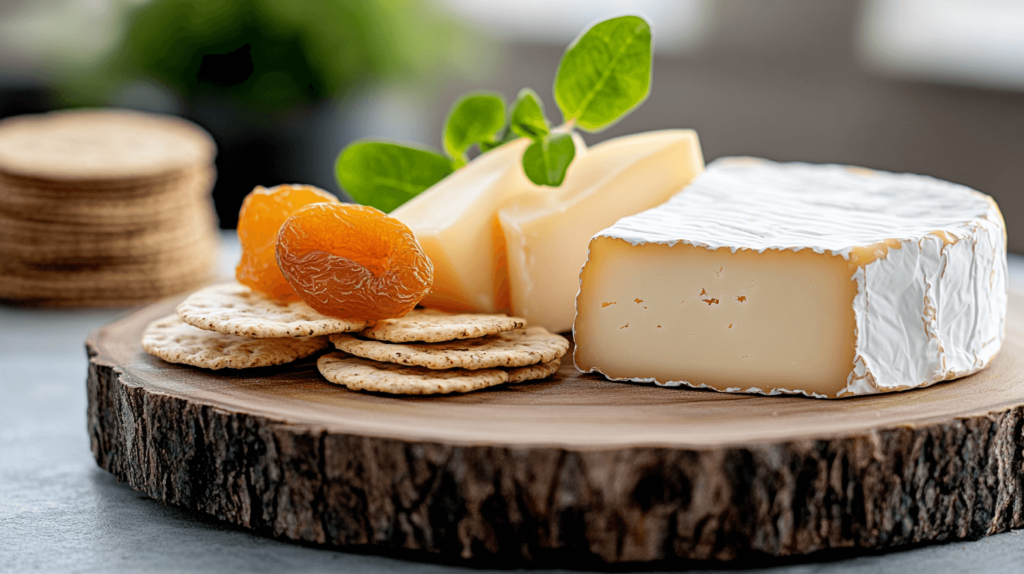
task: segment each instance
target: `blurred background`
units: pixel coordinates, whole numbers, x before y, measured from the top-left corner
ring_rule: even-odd
[[[302,181],[339,193],[333,174],[334,157],[351,140],[367,137],[416,142],[439,148],[442,122],[451,102],[473,88],[496,90],[510,99],[525,85],[543,95],[550,116],[558,117],[550,89],[563,48],[590,22],[613,15],[638,12],[653,24],[656,51],[652,95],[638,110],[605,132],[585,135],[589,143],[633,132],[672,127],[697,128],[707,160],[739,154],[782,160],[847,163],[888,170],[922,173],[962,183],[995,196],[1008,223],[1010,251],[1024,252],[1024,2],[1016,0],[469,0],[1,0],[0,5],[0,117],[77,106],[118,106],[185,116],[207,129],[219,143],[216,202],[222,228],[233,228],[242,197],[255,186]]]

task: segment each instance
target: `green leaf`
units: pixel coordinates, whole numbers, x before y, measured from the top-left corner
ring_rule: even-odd
[[[522,158],[522,165],[527,176],[534,184],[555,187],[562,185],[567,169],[575,156],[575,146],[571,134],[560,134],[551,137],[545,136],[539,140],[532,143],[525,151]]]
[[[479,93],[465,96],[453,106],[446,120],[444,136],[444,149],[457,162],[465,163],[465,152],[474,144],[493,141],[494,137],[505,125],[505,102],[499,95],[493,94]]]
[[[529,88],[524,88],[519,93],[511,115],[510,126],[511,131],[520,136],[536,140],[550,134],[548,122],[544,115],[541,101],[535,92]]]
[[[386,213],[391,211],[443,179],[453,171],[450,160],[437,152],[390,143],[373,141],[352,143],[339,155],[336,164],[336,176],[339,183],[357,203],[377,208]]]
[[[650,90],[652,57],[651,30],[646,21],[636,16],[623,16],[598,23],[585,32],[569,46],[560,63],[556,76],[554,91],[555,99],[567,122],[573,121],[584,130],[596,132],[612,125],[646,98]]]

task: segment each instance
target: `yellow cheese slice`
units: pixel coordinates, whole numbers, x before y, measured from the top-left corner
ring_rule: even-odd
[[[531,183],[526,177],[521,166],[521,156],[531,141],[521,138],[482,155],[389,214],[404,223],[412,230],[435,268],[433,291],[421,302],[424,306],[450,311],[471,311],[491,313],[508,310],[510,306],[508,291],[504,241],[497,223],[496,214],[499,208],[521,195],[550,192],[550,188],[542,188]],[[577,158],[587,153],[583,141],[577,138]]]
[[[512,312],[534,325],[543,326],[554,332],[566,331],[572,328],[581,267],[586,260],[589,240],[596,233],[622,218],[654,207],[666,201],[703,171],[704,163],[697,135],[694,130],[666,130],[643,133],[609,140],[590,148],[584,156],[575,160],[562,186],[540,194],[522,194],[499,210],[498,217],[505,240]]]

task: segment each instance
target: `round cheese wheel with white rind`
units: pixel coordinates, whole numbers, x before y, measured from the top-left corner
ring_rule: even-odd
[[[1007,304],[1006,226],[993,199],[968,187],[919,175],[890,173],[846,166],[772,162],[748,158],[727,158],[716,161],[686,189],[661,206],[624,219],[594,236],[582,273],[574,326],[576,367],[617,379],[774,395],[797,393],[816,397],[835,398],[917,388],[975,373],[989,364],[1002,346]]]

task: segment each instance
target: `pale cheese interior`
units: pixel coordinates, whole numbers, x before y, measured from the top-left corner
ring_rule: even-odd
[[[575,311],[574,302],[578,287],[579,270],[585,261],[590,237],[623,217],[660,205],[682,189],[703,171],[704,163],[696,132],[689,130],[665,130],[612,139],[590,148],[586,156],[576,162],[562,187],[551,189],[545,194],[521,195],[498,211],[498,217],[506,242],[509,285],[513,312],[532,324],[546,327],[556,333],[571,330]]]
[[[591,241],[588,264],[582,269],[574,330],[577,345],[574,359],[582,371],[596,370],[613,379],[651,380],[664,384],[684,382],[720,390],[800,391],[835,397],[845,388],[853,366],[856,337],[853,302],[858,286],[852,278],[851,261],[829,254],[819,254],[810,250],[792,251],[711,250],[683,243],[633,245],[621,239],[597,237]]]

